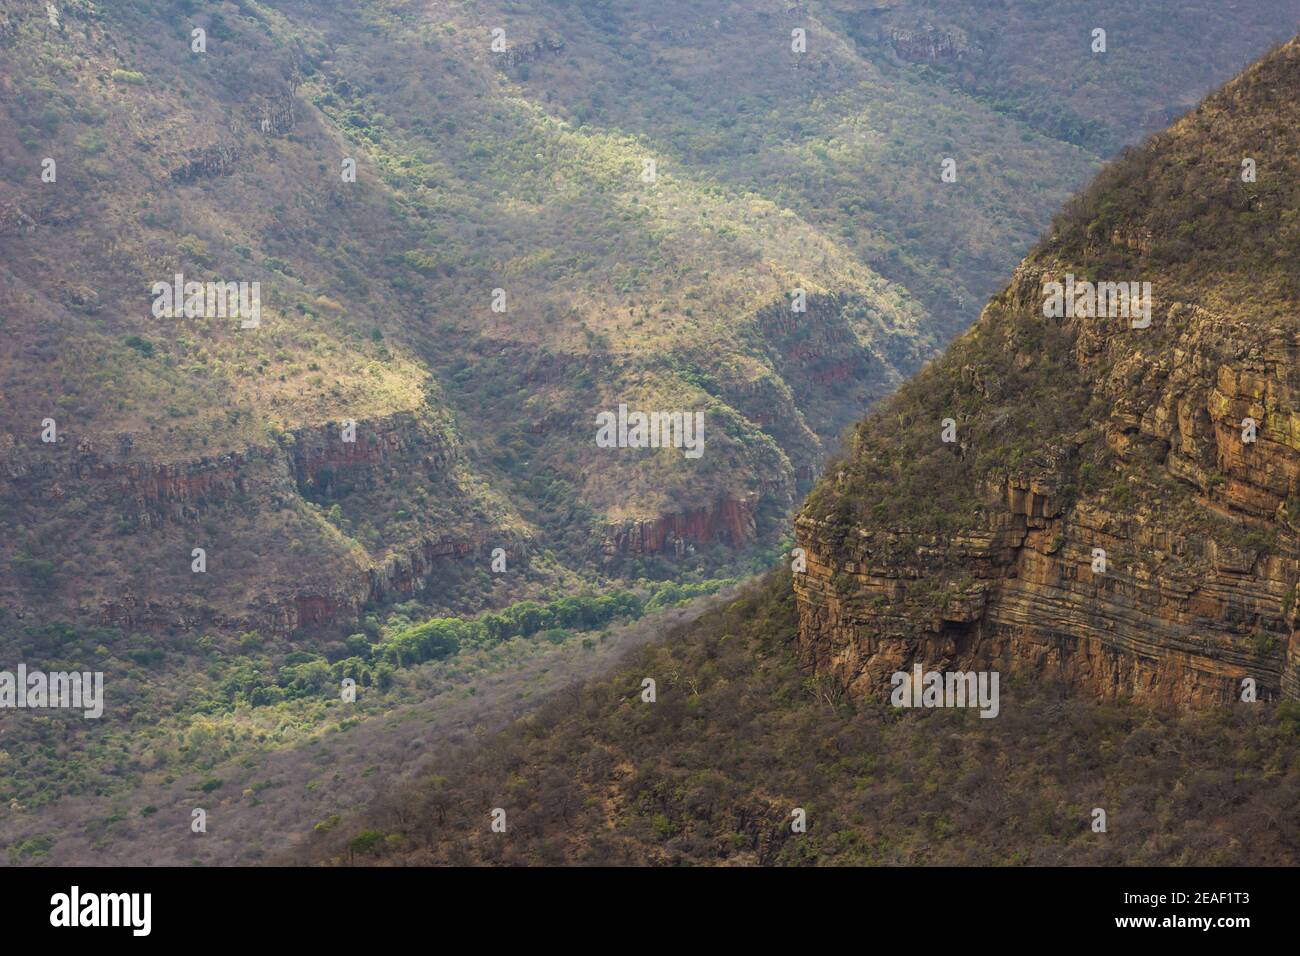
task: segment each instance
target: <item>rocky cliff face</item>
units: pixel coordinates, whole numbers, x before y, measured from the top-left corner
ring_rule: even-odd
[[[863,531],[854,542],[829,548],[816,521],[800,521],[799,541],[810,553],[807,573],[797,576],[801,646],[809,663],[863,695],[886,691],[891,674],[921,662],[928,670],[991,669],[1060,680],[1110,700],[1134,698],[1173,708],[1210,706],[1236,700],[1244,677],[1255,679],[1260,697],[1300,696],[1297,672],[1300,656],[1292,612],[1282,609],[1300,568],[1294,556],[1268,555],[1161,527],[1146,527],[1141,517],[1078,505],[1067,516],[1041,488],[1006,487],[1006,512],[991,515],[986,528],[947,537],[911,533],[905,529]],[[1152,557],[1132,566],[1094,574],[1093,550],[1102,546],[1109,554],[1144,553]],[[1194,573],[1177,566],[1184,560],[1199,565]],[[962,570],[959,578],[947,573],[954,563]]]
[[[741,498],[722,495],[712,507],[701,507],[664,515],[652,520],[636,521],[608,529],[603,546],[604,552],[608,557],[655,554],[683,554],[685,548],[718,542],[737,548],[753,544],[756,535],[755,510],[759,495],[752,493]]]
[[[1175,708],[1204,708],[1239,700],[1248,677],[1260,698],[1300,696],[1300,642],[1295,609],[1300,567],[1300,329],[1294,278],[1296,192],[1295,93],[1300,91],[1300,46],[1294,41],[1257,65],[1169,131],[1109,169],[1063,218],[967,336],[860,427],[849,455],[831,465],[797,522],[797,543],[807,551],[807,572],[795,575],[802,651],[810,665],[861,695],[888,693],[890,675],[920,662],[928,669],[994,669],[1065,682],[1084,692]],[[1045,315],[1046,284],[1072,274],[1096,280],[1151,281],[1151,326],[1104,312],[1058,318]],[[1271,164],[1268,182],[1244,180],[1242,155]]]
[[[944,60],[961,61],[973,52],[964,32],[954,28],[945,29],[928,23],[914,29],[892,28],[880,30],[880,40],[888,44],[901,59],[915,62],[940,61]]]
[[[396,523],[393,504],[383,497],[400,473],[403,490],[459,507],[453,472],[459,454],[447,433],[409,412],[357,422],[354,441],[345,441],[342,422],[285,432],[281,441],[230,453],[169,462],[152,461],[133,454],[128,436],[103,449],[86,440],[40,453],[16,445],[8,435],[0,446],[0,502],[14,521],[62,528],[61,553],[79,556],[56,569],[58,597],[82,619],[115,626],[147,629],[207,626],[287,632],[353,617],[369,601],[405,598],[422,590],[441,562],[511,541],[488,539],[488,522],[471,510],[451,519],[434,507]],[[366,517],[380,527],[365,553],[347,545],[319,512],[338,505],[339,521]],[[16,619],[40,615],[31,589],[16,581],[2,592]],[[135,559],[126,563],[102,541],[105,526],[128,541]],[[199,574],[191,566],[193,547],[204,548],[207,569]],[[277,554],[263,560],[267,540],[278,542]]]

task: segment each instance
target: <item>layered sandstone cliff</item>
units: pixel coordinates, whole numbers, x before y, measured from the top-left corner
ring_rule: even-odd
[[[1259,698],[1300,697],[1300,642],[1295,608],[1300,559],[1300,322],[1295,271],[1300,255],[1296,93],[1300,93],[1300,48],[1294,40],[1257,65],[1167,132],[1108,170],[1060,221],[970,333],[859,428],[850,453],[832,465],[797,521],[797,542],[807,553],[807,572],[795,575],[802,652],[811,666],[861,695],[887,694],[890,675],[918,663],[934,669],[993,669],[1066,683],[1086,693],[1198,709],[1238,700],[1252,684]],[[1096,281],[1151,281],[1151,326],[1106,313],[1054,318],[1044,315],[1045,285],[1070,273]],[[1252,181],[1242,175],[1244,155],[1269,172]]]

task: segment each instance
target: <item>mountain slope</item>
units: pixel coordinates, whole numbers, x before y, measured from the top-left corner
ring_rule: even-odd
[[[809,498],[796,524],[798,543],[808,550],[808,574],[796,576],[802,651],[814,666],[863,694],[886,691],[890,674],[919,662],[928,668],[992,667],[1058,678],[1107,697],[1135,697],[1175,707],[1201,707],[1238,699],[1248,678],[1262,697],[1300,695],[1300,652],[1295,629],[1300,475],[1295,372],[1300,330],[1294,306],[1300,293],[1296,130],[1300,45],[1293,40],[1253,67],[1168,130],[1114,164],[1056,220],[1050,237],[1021,265],[1009,287],[989,304],[976,327],[858,428],[851,447]],[[1070,275],[1081,281],[1151,283],[1150,327],[1107,313],[1051,317],[1051,284]],[[952,420],[956,441],[943,441],[944,420]]]
[[[36,4],[0,2],[0,340],[0,598],[12,619],[155,631],[288,632],[352,620],[367,603],[417,598],[465,611],[616,574],[677,574],[726,562],[733,552],[772,539],[842,431],[958,330],[1067,193],[1130,128],[1078,137],[1026,116],[1018,104],[1037,95],[1049,106],[1070,100],[1039,50],[1018,50],[1015,95],[981,87],[1013,54],[984,40],[958,73],[899,37],[939,16],[925,4],[882,4],[878,30],[841,5],[574,2],[549,4],[162,2]],[[1273,38],[1298,10],[1286,3],[1196,40],[1213,54],[1191,59],[1167,43],[1141,47],[1174,83],[1164,88],[1129,69],[1094,68],[1095,82],[1157,112],[1178,105]],[[605,454],[593,444],[595,413],[622,405],[706,413],[708,453],[693,462],[672,451]],[[263,314],[257,330],[223,319],[155,316],[153,285],[179,273],[188,280],[260,282]],[[1127,64],[1158,22],[1224,16],[1209,2],[1118,15],[1114,65]],[[1037,4],[1008,4],[1001,11],[1022,29],[1037,29]],[[978,32],[974,5],[952,9],[953,29]],[[940,183],[940,161],[957,157],[958,182]],[[509,554],[509,574],[488,572],[494,548]],[[808,35],[806,55],[789,49],[795,27]],[[789,310],[794,288],[807,292],[807,313]],[[194,548],[207,552],[205,575],[190,571]],[[205,29],[206,52],[192,52],[193,29]],[[344,422],[358,423],[356,443],[342,440]],[[356,182],[343,180],[344,159],[356,160]]]

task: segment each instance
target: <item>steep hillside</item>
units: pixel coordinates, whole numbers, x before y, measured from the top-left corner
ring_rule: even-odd
[[[366,604],[412,598],[462,612],[611,575],[667,575],[713,567],[775,534],[843,429],[953,335],[1103,151],[1141,131],[1129,112],[1071,131],[1026,114],[1025,101],[1080,112],[1079,97],[1056,77],[1058,45],[1085,51],[1088,35],[1014,49],[979,32],[980,6],[877,3],[865,14],[843,4],[569,2],[544,4],[421,2],[4,2],[0,7],[0,599],[7,620],[162,632],[279,633],[351,620]],[[1285,2],[1230,25],[1220,3],[1111,5],[1112,50],[1091,65],[1090,87],[1155,113],[1178,106],[1278,36],[1300,10]],[[620,406],[705,414],[706,454],[595,447],[595,413]],[[191,282],[259,282],[261,314],[256,329],[229,317],[159,315],[155,287],[179,274]],[[948,45],[913,42],[932,27],[976,38],[953,73]],[[1042,27],[1041,4],[1008,2],[998,12],[1026,32]],[[1170,41],[1172,24],[1223,24],[1195,35],[1196,58]],[[493,549],[507,553],[510,573],[489,573]],[[941,160],[956,158],[957,182],[941,182]],[[806,52],[791,50],[793,29],[805,31]],[[807,312],[790,310],[796,288],[805,291]],[[987,88],[1004,71],[1014,88]]]
[[[1158,8],[1148,4],[1111,5],[1079,0],[1021,3],[1014,0],[877,0],[863,4],[854,0],[830,0],[824,5],[863,50],[886,49],[896,58],[936,74],[986,104],[1053,136],[1108,155],[1141,133],[1161,129],[1198,102],[1210,86],[1241,68],[1227,49],[1216,45],[1188,47],[1188,39],[1226,33],[1264,45],[1278,36],[1269,22],[1258,19],[1259,5],[1241,0]],[[1275,8],[1284,23],[1295,9],[1283,6]]]
[[[807,550],[808,573],[796,576],[802,653],[817,670],[864,696],[888,691],[890,674],[918,663],[932,669],[991,667],[1065,682],[1105,697],[1197,708],[1238,700],[1249,678],[1260,698],[1300,696],[1300,643],[1296,635],[1296,585],[1300,575],[1300,409],[1296,395],[1300,324],[1300,217],[1300,43],[1292,41],[1244,73],[1174,126],[1112,165],[1065,212],[968,334],[859,426],[847,454],[833,462],[796,522],[798,544]],[[1074,281],[1150,283],[1150,321],[1090,309],[1058,310],[1051,300],[1070,275]]]
[[[468,465],[451,413],[427,364],[399,336],[389,293],[362,280],[365,250],[382,245],[387,199],[376,189],[347,190],[336,174],[342,151],[334,132],[298,98],[301,59],[254,23],[208,20],[210,52],[190,53],[188,17],[151,8],[65,4],[47,17],[39,5],[12,4],[4,12],[3,164],[9,178],[0,197],[5,249],[0,297],[4,406],[0,448],[4,533],[0,593],[16,618],[61,617],[133,628],[253,627],[277,632],[329,620],[374,598],[400,596],[441,559],[468,552],[489,535],[505,546],[526,534],[525,524]],[[238,318],[159,316],[153,285],[180,273],[189,281],[259,282],[260,325],[246,329]],[[205,550],[206,573],[192,571],[194,548]],[[347,420],[356,421],[355,441],[344,441]]]

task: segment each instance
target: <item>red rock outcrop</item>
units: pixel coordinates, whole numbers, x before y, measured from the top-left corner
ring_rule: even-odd
[[[0,503],[52,517],[69,502],[99,521],[115,523],[114,534],[133,533],[139,560],[129,565],[100,562],[98,574],[77,576],[72,597],[79,615],[104,625],[142,629],[168,629],[204,626],[289,632],[353,617],[370,601],[407,597],[423,589],[439,561],[463,555],[483,545],[461,529],[435,529],[411,542],[395,541],[380,563],[370,564],[333,544],[296,572],[302,558],[268,548],[251,518],[262,509],[293,501],[300,494],[330,496],[344,483],[349,491],[386,484],[393,473],[441,476],[453,466],[457,451],[447,436],[407,413],[358,423],[355,442],[342,441],[342,423],[299,429],[286,435],[283,442],[185,461],[137,461],[128,438],[116,441],[102,451],[87,439],[52,448],[44,455],[20,447],[7,435],[0,449]],[[207,577],[190,577],[190,547],[209,541],[214,525],[243,529],[233,533],[223,554],[211,553],[209,573],[217,577],[230,566],[246,585],[224,592],[207,588]],[[10,592],[16,612],[24,615],[21,590]],[[93,555],[94,528],[84,546]],[[149,568],[160,555],[167,568]],[[69,543],[65,551],[76,552],[79,544]]]
[[[604,550],[608,557],[663,553],[672,554],[682,547],[719,542],[738,548],[753,543],[755,536],[755,510],[759,497],[756,492],[743,497],[721,496],[713,505],[662,515],[657,518],[633,522],[612,528],[606,534]]]

